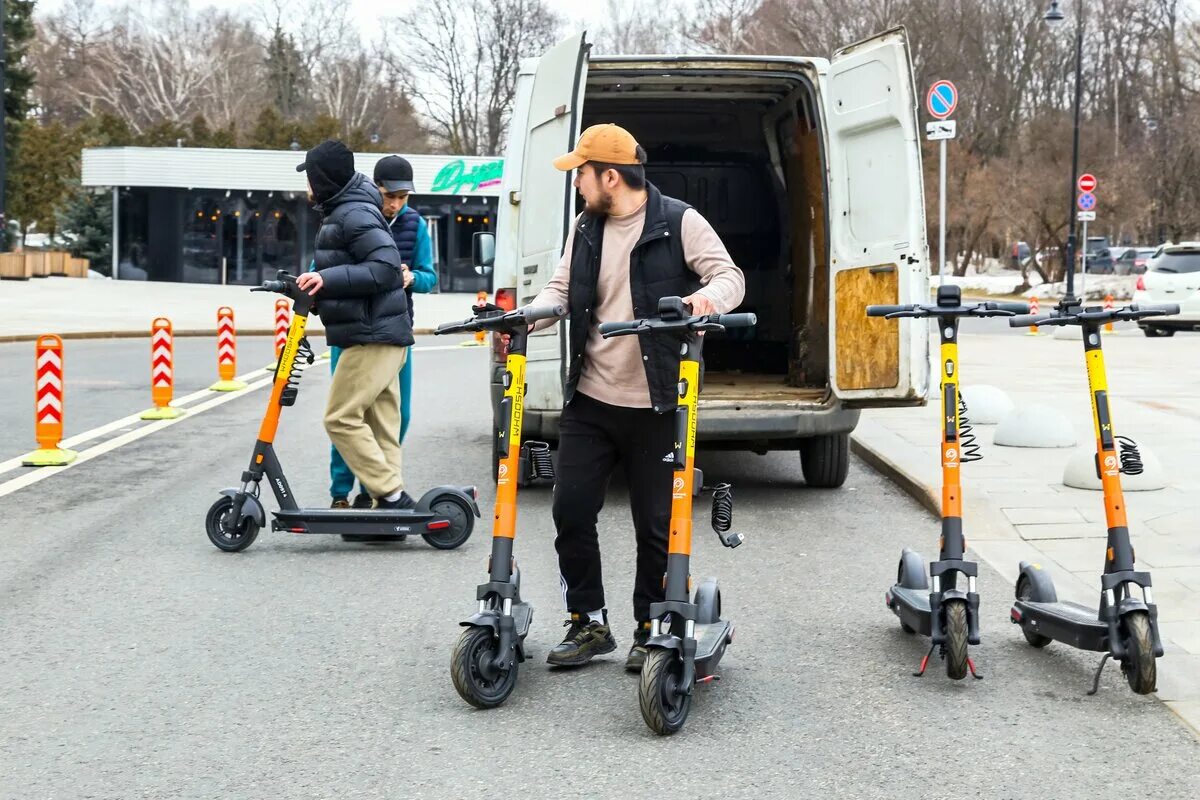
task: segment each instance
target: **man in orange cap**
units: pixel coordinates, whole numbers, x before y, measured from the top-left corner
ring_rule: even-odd
[[[576,170],[574,185],[586,203],[568,237],[559,267],[532,305],[565,305],[570,323],[570,356],[559,433],[558,464],[553,506],[560,574],[569,615],[567,636],[548,655],[550,665],[578,666],[617,647],[607,621],[596,523],[611,474],[620,462],[628,485],[637,545],[637,565],[633,601],[636,629],[625,667],[639,672],[646,655],[650,604],[663,600],[663,576],[666,571],[674,445],[673,412],[677,404],[679,349],[665,341],[646,337],[600,337],[598,323],[654,316],[661,297],[681,296],[696,314],[729,313],[743,300],[744,278],[710,224],[685,202],[665,196],[645,179],[646,152],[627,130],[609,123],[585,129],[573,151],[553,160],[558,170]]]

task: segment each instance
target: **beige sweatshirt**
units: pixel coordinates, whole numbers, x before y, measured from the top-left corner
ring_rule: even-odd
[[[645,220],[645,204],[636,211],[625,216],[609,216],[605,221],[597,292],[578,390],[601,402],[624,407],[648,408],[652,406],[638,336],[625,336],[604,340],[597,330],[600,322],[634,320],[629,273],[631,251],[643,232]],[[682,218],[681,229],[684,256],[688,267],[699,276],[702,288],[698,291],[712,301],[718,313],[729,313],[741,303],[745,288],[744,275],[733,263],[724,245],[710,224],[695,209],[688,209]],[[560,263],[551,279],[532,302],[534,306],[561,304],[567,306],[571,256],[576,226],[572,225]],[[538,328],[554,323],[544,322]]]

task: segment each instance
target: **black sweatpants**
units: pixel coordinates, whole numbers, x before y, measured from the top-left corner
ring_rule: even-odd
[[[673,414],[658,414],[651,409],[612,406],[577,392],[561,414],[556,482],[553,500],[553,516],[557,531],[556,544],[567,607],[572,612],[590,612],[605,607],[600,550],[596,525],[611,474],[619,463],[623,467],[629,489],[632,518],[637,544],[636,576],[633,597],[635,620],[641,622],[648,620],[650,604],[664,599],[663,578],[666,569],[671,505],[671,489],[674,471],[669,457],[673,450]]]

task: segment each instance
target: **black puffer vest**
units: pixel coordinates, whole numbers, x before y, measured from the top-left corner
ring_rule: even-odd
[[[635,317],[640,318],[656,315],[659,298],[674,296],[687,297],[699,287],[699,277],[688,268],[684,257],[681,233],[682,217],[691,206],[681,201],[663,195],[649,182],[644,228],[630,255],[629,277]],[[570,356],[563,400],[569,403],[575,393],[581,372],[589,331],[596,322],[593,317],[599,274],[605,217],[584,212],[577,221],[571,260],[568,296],[570,329]],[[680,355],[678,343],[670,337],[638,336],[653,409],[660,413],[676,408]]]

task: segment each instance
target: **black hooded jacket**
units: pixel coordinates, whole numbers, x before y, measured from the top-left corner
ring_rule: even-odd
[[[315,207],[323,218],[315,242],[315,265],[324,281],[315,299],[330,345],[342,347],[364,344],[412,345],[414,341],[408,304],[403,285],[399,254],[381,210],[382,198],[375,186],[362,174],[356,173],[342,189]]]

